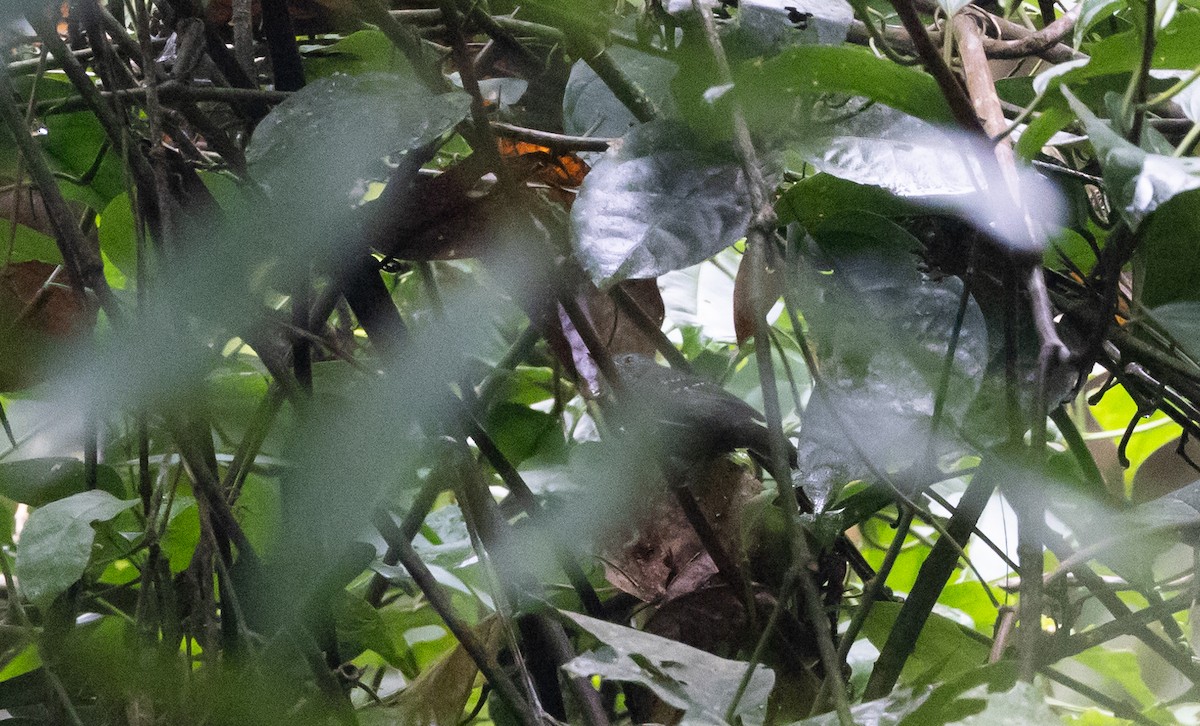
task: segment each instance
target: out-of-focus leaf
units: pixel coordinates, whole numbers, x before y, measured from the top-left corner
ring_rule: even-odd
[[[790,46],[811,44],[834,45],[844,42],[853,14],[853,8],[844,0],[743,0],[739,3],[736,25],[725,37],[726,44],[732,42],[740,51],[758,55],[772,55]]]
[[[96,532],[91,524],[110,520],[135,504],[137,500],[120,500],[103,490],[83,491],[33,510],[23,530],[16,554],[16,575],[20,579],[25,596],[37,606],[43,607],[81,577],[89,561]]]
[[[1095,647],[1075,656],[1074,660],[1082,663],[1106,678],[1117,683],[1143,707],[1148,707],[1155,702],[1156,696],[1147,685],[1137,654],[1129,650],[1121,650],[1109,647]]]
[[[958,694],[935,715],[929,714],[923,709],[916,711],[901,722],[905,726],[926,726],[930,724],[944,724],[948,726],[1005,726],[1016,723],[1049,726],[1063,721],[1047,706],[1045,697],[1035,685],[1026,683],[1015,683],[1007,690],[993,692],[988,685],[981,685]],[[932,703],[941,689],[936,689],[924,706]]]
[[[87,488],[82,461],[72,458],[58,458],[29,459],[0,463],[0,494],[10,499],[35,507],[40,507],[83,491]],[[110,466],[102,465],[97,468],[97,488],[117,496],[124,496],[124,486],[118,473]]]
[[[563,97],[563,122],[565,133],[613,138],[622,137],[639,123],[632,113],[621,103],[598,75],[583,61],[578,61],[572,68]],[[659,56],[621,45],[616,45],[607,50],[614,63],[648,95],[668,117],[675,114],[675,106],[671,92],[671,81],[679,70],[675,63]]]
[[[915,693],[905,689],[898,689],[885,698],[853,705],[850,710],[856,726],[895,726],[922,704],[928,696],[928,689]],[[840,726],[838,713],[831,712],[790,724],[789,726]]]
[[[1200,360],[1200,301],[1179,301],[1160,306],[1150,311],[1151,316],[1167,331],[1178,345],[1190,356],[1195,360]]]
[[[742,168],[731,156],[704,149],[687,128],[673,122],[656,122],[640,126],[624,138],[620,147],[609,151],[587,177],[572,208],[572,239],[576,255],[595,283],[603,287],[628,278],[651,278],[701,262],[744,236],[750,216],[749,198]]]
[[[577,657],[562,667],[571,674],[586,678],[597,675],[603,678],[645,686],[669,705],[688,712],[687,717],[698,723],[722,723],[725,711],[731,703],[747,667],[746,663],[724,659],[668,639],[567,611],[558,612],[601,642],[601,646]],[[762,724],[765,720],[767,699],[775,680],[773,670],[757,664],[735,714],[745,725]]]
[[[794,148],[817,169],[856,183],[877,186],[932,208],[947,210],[964,217],[1008,247],[1020,251],[1041,250],[1044,239],[1031,239],[1021,211],[1029,213],[1039,230],[1060,227],[1065,208],[1060,195],[1043,177],[1030,169],[1019,168],[1023,208],[1014,207],[1007,189],[988,188],[994,177],[980,161],[991,159],[991,147],[961,132],[939,129],[927,122],[883,105],[849,102],[834,121],[815,121],[810,134]]]
[[[1157,154],[1149,154],[1124,139],[1108,123],[1098,118],[1067,89],[1063,88],[1063,92],[1072,108],[1083,123],[1099,158],[1110,197],[1132,227],[1136,229],[1148,215],[1177,195],[1200,188],[1200,158],[1178,158]]]
[[[1080,14],[1075,24],[1074,43],[1076,47],[1080,45],[1089,30],[1099,22],[1112,15],[1126,4],[1124,0],[1083,0]]]

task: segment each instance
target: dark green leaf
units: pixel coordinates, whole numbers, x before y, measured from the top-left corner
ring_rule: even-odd
[[[355,189],[364,179],[381,176],[382,160],[386,155],[413,151],[442,136],[466,116],[470,98],[462,92],[431,94],[414,77],[370,72],[357,77],[338,75],[313,82],[274,109],[257,127],[246,154],[254,178],[262,184],[268,195],[302,217],[298,227],[311,220],[317,209],[349,209],[363,193]]]
[[[846,46],[799,46],[763,63],[748,63],[739,69],[736,91],[743,101],[750,115],[768,119],[771,124],[791,117],[796,99],[810,99],[820,93],[836,93],[866,97],[916,117],[935,122],[950,123],[953,117],[936,83],[928,74],[877,57],[869,50]]]
[[[85,479],[83,462],[73,458],[51,458],[29,459],[0,463],[0,495],[31,506],[38,507],[83,491],[87,488]],[[101,465],[97,469],[98,488],[118,496],[124,496],[124,486],[118,473],[112,467]]]
[[[969,635],[967,628],[941,615],[934,613],[929,618],[921,632],[914,651],[905,666],[904,673],[906,678],[919,674],[929,674],[939,679],[953,678],[961,674],[972,672],[985,663],[988,653],[988,647]],[[873,608],[862,631],[877,648],[882,648],[895,624],[902,604],[889,602],[878,602]]]
[[[563,97],[563,122],[565,133],[614,138],[623,136],[639,122],[618,99],[594,71],[583,61],[578,61],[572,68]],[[676,64],[662,57],[617,44],[608,51],[613,62],[668,116],[674,115],[675,106],[671,93],[671,82],[679,70]]]
[[[624,137],[621,146],[608,152],[587,177],[572,208],[573,242],[577,257],[597,284],[607,286],[625,279],[651,278],[701,262],[744,236],[750,216],[748,192],[740,165],[728,155],[705,150],[684,126],[671,122],[654,122],[638,127]]]
[[[50,503],[33,511],[22,532],[16,555],[16,575],[20,579],[25,596],[37,606],[44,607],[81,577],[90,559],[95,533],[91,523],[110,520],[135,504],[137,500],[121,500],[104,491],[94,490],[82,492]]]
[[[1155,308],[1150,313],[1154,320],[1158,322],[1184,351],[1195,360],[1200,360],[1200,301],[1182,301],[1172,303]]]

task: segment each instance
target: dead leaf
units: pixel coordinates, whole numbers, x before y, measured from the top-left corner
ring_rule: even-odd
[[[460,723],[467,703],[474,688],[478,673],[478,667],[460,643],[428,667],[403,690],[386,699],[384,707],[367,707],[368,712],[385,712],[395,720],[388,721],[396,726],[441,726]],[[491,615],[473,628],[476,637],[485,650],[494,656],[499,650],[502,632],[498,617]]]
[[[733,317],[737,342],[740,346],[754,336],[756,326],[755,321],[760,317],[765,316],[782,294],[782,278],[777,269],[754,269],[753,255],[747,254],[742,257],[735,281],[733,299]]]
[[[0,346],[4,351],[0,369],[0,391],[10,391],[25,388],[40,381],[46,364],[65,351],[69,341],[90,331],[96,323],[96,311],[82,301],[70,287],[65,272],[56,265],[35,261],[10,264],[0,270]]]

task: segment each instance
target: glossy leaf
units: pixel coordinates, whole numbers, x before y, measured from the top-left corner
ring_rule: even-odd
[[[22,585],[24,595],[38,607],[44,607],[81,577],[90,559],[96,533],[92,523],[108,521],[135,504],[137,500],[121,500],[104,491],[93,490],[81,492],[50,503],[33,511],[22,532],[16,555],[16,574]]]
[[[622,137],[638,123],[637,119],[618,99],[599,76],[583,61],[577,61],[572,68],[563,97],[563,122],[565,133],[613,138]],[[674,102],[671,95],[671,81],[678,72],[678,66],[670,60],[623,45],[616,45],[608,50],[611,60],[654,101],[667,116],[674,114]]]
[[[624,138],[620,147],[609,151],[587,177],[572,210],[572,241],[578,259],[597,285],[603,287],[625,279],[651,278],[701,262],[744,236],[750,216],[748,193],[741,166],[726,153],[705,150],[684,126],[669,122],[655,122],[638,127]]]
[[[379,176],[383,157],[415,150],[442,136],[466,116],[470,98],[460,91],[433,95],[412,77],[392,74],[370,73],[359,76],[336,75],[313,82],[274,109],[259,125],[245,153],[253,175],[271,197],[308,216],[314,208],[348,208],[357,201],[355,186],[367,177]]]
[[[1004,245],[1019,251],[1041,251],[1045,241],[1039,236],[1032,238],[1021,209],[1012,204],[1011,197],[992,165],[990,146],[962,132],[937,128],[929,123],[879,104],[845,104],[853,110],[833,121],[815,123],[811,134],[794,148],[817,169],[852,182],[877,186],[931,208],[947,210],[966,218]],[[1061,225],[1064,209],[1061,195],[1042,177],[1028,168],[1017,168],[1023,208],[1035,222],[1035,233]]]
[[[559,611],[561,615],[601,642],[601,646],[575,658],[562,667],[570,674],[587,678],[598,674],[602,678],[644,686],[669,705],[687,712],[688,718],[705,723],[723,723],[724,713],[731,703],[748,665],[739,661],[727,660],[672,640],[571,612]],[[775,680],[773,670],[757,664],[735,714],[744,725],[761,724],[765,721],[766,701]]]
[[[798,46],[764,62],[744,64],[738,71],[736,91],[742,100],[751,119],[762,119],[762,123],[780,124],[792,118],[797,102],[811,106],[813,97],[820,93],[837,93],[868,98],[919,118],[940,123],[951,123],[953,118],[944,98],[932,78],[919,70],[902,66],[877,57],[868,50],[847,46]]]
[[[806,320],[812,325],[812,338],[823,352],[824,377],[830,384],[824,394],[811,397],[805,423],[821,422],[802,428],[801,447],[810,441],[842,453],[840,460],[861,467],[860,456],[847,442],[850,436],[880,469],[904,469],[928,451],[949,445],[955,425],[961,423],[980,386],[989,356],[987,325],[975,300],[969,300],[946,384],[946,398],[937,436],[933,431],[932,415],[961,298],[961,283],[956,277],[936,281],[920,275],[913,253],[919,245],[910,234],[887,220],[854,211],[829,220],[812,231],[817,245],[812,261],[832,274],[807,274],[791,283],[804,291]],[[819,457],[811,468],[802,467],[808,478],[826,476],[833,464]],[[805,485],[822,489],[827,483],[812,480]]]

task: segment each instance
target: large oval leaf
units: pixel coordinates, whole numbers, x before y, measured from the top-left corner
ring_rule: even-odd
[[[282,201],[305,217],[311,217],[315,210],[350,206],[362,193],[355,188],[370,172],[379,170],[382,157],[419,148],[440,137],[467,116],[470,97],[459,91],[434,95],[413,77],[371,72],[361,76],[334,75],[312,83],[275,108],[259,125],[245,153],[253,175],[276,201]]]
[[[25,596],[37,606],[44,607],[81,577],[90,559],[95,535],[92,523],[110,520],[135,504],[137,500],[121,500],[104,491],[93,490],[79,493],[46,505],[33,511],[22,531],[16,554],[16,576],[20,580]]]
[[[686,127],[674,122],[655,122],[638,127],[624,138],[620,146],[608,152],[587,177],[572,208],[573,243],[578,258],[597,285],[606,286],[625,279],[649,278],[696,264],[734,243],[745,234],[750,216],[747,186],[741,167],[730,155],[705,150]]]
[[[563,96],[563,122],[565,133],[615,138],[623,136],[639,122],[618,99],[599,76],[583,61],[578,61],[572,68]],[[614,64],[641,88],[668,116],[673,115],[675,107],[671,92],[671,82],[679,68],[670,60],[625,46],[615,45],[607,51]]]

